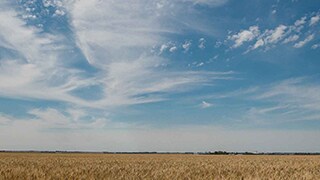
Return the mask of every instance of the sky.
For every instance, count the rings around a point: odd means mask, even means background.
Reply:
[[[92,151],[248,151],[270,152],[277,151],[296,152],[320,152],[320,2],[313,0],[145,0],[129,1],[103,0],[0,0],[0,150],[69,150]]]

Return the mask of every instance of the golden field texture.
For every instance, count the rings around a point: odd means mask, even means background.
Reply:
[[[52,154],[36,153],[0,153],[0,179],[99,179],[200,179],[291,179],[320,179],[320,156],[270,156],[256,155],[252,156],[238,155],[160,155],[153,154],[151,155],[109,154],[60,154],[56,153]]]

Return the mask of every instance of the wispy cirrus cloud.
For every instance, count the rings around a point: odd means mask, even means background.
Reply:
[[[107,117],[94,117],[89,115],[86,111],[79,109],[72,108],[65,110],[67,111],[62,111],[52,108],[48,108],[44,109],[33,109],[28,112],[29,115],[34,116],[28,120],[32,122],[30,123],[34,123],[40,130],[40,128],[49,129],[81,129],[100,128],[104,128],[108,125],[114,127],[114,123],[110,121]]]
[[[265,124],[287,123],[301,121],[315,121],[320,120],[320,97],[318,91],[320,90],[320,86],[311,78],[303,77],[298,78],[292,78],[265,85],[252,87],[219,95],[212,96],[213,99],[229,98],[236,99],[243,103],[245,102],[251,104],[246,111],[243,111],[237,118],[244,122],[248,121]]]
[[[16,117],[4,114],[0,114],[0,125],[5,126],[9,128],[14,128],[21,125],[25,125],[32,126],[34,130],[70,130],[93,129],[131,128],[136,128],[140,126],[132,123],[115,122],[108,118],[108,114],[99,114],[95,115],[87,109],[83,108],[77,108],[71,107],[64,110],[48,107],[50,108],[40,108],[30,109],[25,117]]]
[[[103,77],[100,81],[102,84],[104,98],[98,101],[97,104],[120,105],[153,102],[161,100],[161,93],[166,93],[175,92],[184,87],[196,86],[208,82],[211,73],[201,72],[164,72],[159,65],[165,64],[167,60],[149,52],[152,46],[156,45],[167,40],[166,34],[175,33],[179,31],[161,22],[171,19],[167,15],[167,10],[161,8],[153,2],[147,2],[142,0],[134,3],[127,1],[121,3],[121,5],[112,1],[101,2],[101,1],[88,2],[84,1],[78,1],[67,5],[71,15],[72,26],[76,36],[76,41],[79,47],[85,55],[89,63],[93,66],[99,68]],[[170,47],[167,45],[162,45],[161,52]],[[182,46],[187,49],[189,45]],[[155,93],[159,94],[154,97]]]
[[[32,26],[28,26],[26,22],[19,18],[19,13],[13,9],[12,4],[3,2],[1,6],[2,10],[0,13],[1,19],[0,27],[1,25],[0,36],[3,41],[0,42],[1,46],[6,48],[7,52],[0,61],[0,66],[1,70],[0,74],[0,78],[3,83],[0,84],[1,89],[0,91],[2,96],[17,98],[24,98],[47,99],[56,100],[69,99],[77,99],[68,95],[67,91],[63,88],[63,84],[67,84],[74,80],[79,79],[78,75],[80,71],[75,69],[69,69],[65,68],[61,65],[64,60],[59,57],[65,48],[59,48],[61,39],[59,34],[53,34],[45,33],[39,28]],[[10,51],[15,52],[13,55]]]
[[[166,64],[168,60],[150,52],[152,47],[167,40],[166,34],[177,33],[177,30],[162,23],[167,20],[167,10],[162,9],[156,2],[138,1],[134,3],[127,1],[120,3],[112,1],[81,1],[61,1],[57,4],[45,1],[44,6],[56,6],[67,12],[71,28],[74,33],[75,43],[84,55],[89,65],[95,68],[95,72],[88,72],[84,69],[68,66],[66,54],[72,48],[68,47],[70,38],[59,32],[45,32],[42,28],[27,24],[26,20],[20,18],[19,13],[14,7],[14,3],[2,3],[3,11],[0,12],[1,20],[0,30],[1,46],[19,53],[18,57],[8,55],[7,59],[1,58],[1,65],[0,80],[7,83],[2,83],[0,92],[2,96],[13,98],[34,99],[59,101],[86,107],[101,108],[155,102],[166,99],[166,94],[178,92],[183,89],[197,88],[223,76],[230,80],[230,74],[205,72],[175,71],[170,72],[162,68],[161,64]],[[83,98],[78,92],[82,92],[89,88],[94,89],[87,93],[87,97],[91,96],[96,98]]]

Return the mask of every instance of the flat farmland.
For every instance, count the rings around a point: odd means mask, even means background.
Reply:
[[[99,179],[289,179],[320,179],[320,156],[300,156],[278,155],[274,156],[268,155],[191,155],[169,154],[78,154],[60,153],[0,153],[0,179]]]

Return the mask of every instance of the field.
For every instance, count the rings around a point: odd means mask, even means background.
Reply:
[[[252,156],[238,155],[164,155],[151,154],[149,155],[111,154],[66,154],[22,153],[0,153],[0,179],[99,179],[320,179],[320,156],[270,156],[256,155]]]

